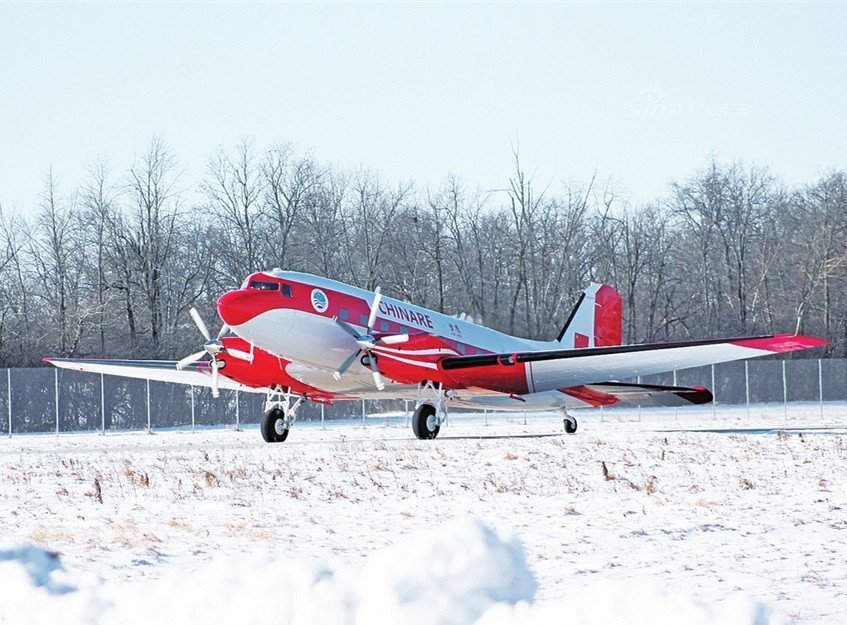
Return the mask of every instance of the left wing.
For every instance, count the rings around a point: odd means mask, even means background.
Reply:
[[[181,371],[176,368],[176,361],[154,360],[89,359],[58,358],[45,358],[44,361],[60,368],[125,377],[178,383],[212,388],[212,378],[208,361],[195,362],[185,366]],[[265,387],[255,388],[241,384],[221,374],[218,381],[219,388],[249,392],[266,392]]]
[[[448,383],[461,387],[477,387],[516,394],[546,391],[607,382],[687,368],[805,349],[825,345],[826,341],[813,337],[787,334],[765,336],[603,347],[447,357],[439,361],[439,367]]]

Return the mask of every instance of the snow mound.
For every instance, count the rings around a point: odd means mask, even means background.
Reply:
[[[516,538],[506,540],[499,537],[491,527],[473,519],[454,521],[442,527],[434,527],[429,533],[414,535],[371,557],[362,570],[358,586],[361,602],[357,615],[362,623],[386,622],[384,615],[390,614],[394,623],[417,623],[431,625],[456,625],[475,622],[491,605],[502,602],[510,604],[533,599],[537,584],[527,566],[524,550]]]
[[[0,578],[7,587],[9,580],[14,580],[16,584],[25,587],[30,585],[42,588],[50,594],[62,594],[76,590],[66,578],[58,554],[30,545],[25,544],[0,547]]]
[[[745,600],[732,600],[712,610],[685,597],[666,595],[639,584],[599,584],[570,593],[564,601],[532,604],[536,584],[518,539],[500,537],[493,528],[476,519],[453,520],[426,532],[405,536],[393,546],[374,553],[362,566],[344,565],[331,567],[324,564],[254,555],[215,560],[195,571],[184,573],[173,572],[158,579],[112,583],[65,573],[56,555],[28,545],[0,549],[0,623],[18,624],[60,622],[66,625],[147,625],[158,622],[212,625],[382,625],[537,625],[554,624],[591,625],[623,623],[658,625],[684,623],[691,625],[774,625],[765,607]]]
[[[682,595],[667,593],[646,582],[632,582],[617,581],[596,583],[568,594],[564,600],[548,603],[508,605],[500,604],[493,607],[478,621],[477,625],[729,625],[787,625],[787,620],[775,615],[764,605],[740,595],[733,595],[717,605],[709,606]]]

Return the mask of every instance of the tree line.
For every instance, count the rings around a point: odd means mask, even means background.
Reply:
[[[387,180],[375,169],[330,166],[290,143],[261,148],[248,139],[211,155],[203,181],[185,188],[176,157],[160,138],[154,138],[127,169],[96,160],[83,179],[68,186],[51,169],[32,208],[21,215],[0,207],[0,365],[31,366],[45,356],[108,356],[174,358],[193,350],[202,339],[186,313],[195,305],[211,323],[217,297],[255,270],[279,267],[318,274],[370,289],[379,285],[390,295],[450,314],[465,312],[476,321],[509,333],[535,338],[554,338],[582,289],[592,280],[613,284],[624,297],[624,335],[627,342],[791,332],[811,333],[829,339],[828,355],[847,356],[847,173],[835,169],[809,184],[791,187],[764,166],[711,160],[685,180],[671,182],[662,197],[636,206],[612,186],[593,179],[580,184],[541,183],[527,174],[516,153],[512,175],[497,192],[474,189],[452,174],[435,187]]]

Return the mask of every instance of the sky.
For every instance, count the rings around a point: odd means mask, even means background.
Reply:
[[[847,4],[684,3],[617,4],[557,3],[372,3],[368,4],[258,3],[0,3],[0,203],[4,210],[32,211],[51,166],[65,195],[72,193],[95,157],[109,158],[118,173],[126,170],[155,134],[161,136],[179,160],[182,186],[190,189],[203,177],[208,157],[220,146],[229,148],[248,136],[260,147],[288,141],[310,151],[321,162],[378,169],[388,180],[411,180],[435,187],[452,171],[471,188],[503,189],[512,171],[512,145],[518,145],[524,167],[540,185],[586,181],[595,173],[638,204],[664,194],[669,181],[688,178],[711,157],[769,166],[791,184],[803,184],[833,168],[847,168]]]

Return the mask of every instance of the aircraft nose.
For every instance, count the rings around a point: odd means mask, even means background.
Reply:
[[[243,290],[237,290],[224,293],[217,301],[217,308],[219,315],[224,322],[231,327],[236,327],[241,325],[253,318],[262,312],[251,292]]]

